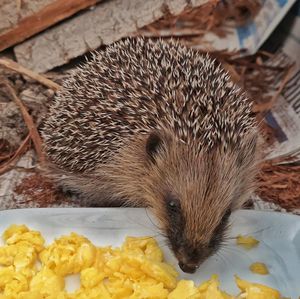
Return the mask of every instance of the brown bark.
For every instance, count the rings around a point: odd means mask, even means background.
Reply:
[[[15,26],[16,26],[19,21],[35,13],[47,5],[53,2],[55,0],[0,0],[0,34],[4,33],[4,32],[9,30]]]
[[[27,17],[23,18],[19,21],[11,28],[0,34],[0,51],[1,51],[23,41],[32,36],[57,23],[62,20],[67,18],[81,10],[93,5],[98,1],[96,0],[55,0],[40,9]],[[17,10],[15,13],[17,14]]]

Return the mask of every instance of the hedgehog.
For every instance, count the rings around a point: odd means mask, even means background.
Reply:
[[[94,52],[86,62],[71,73],[52,103],[41,130],[47,162],[47,175],[65,189],[78,194],[84,199],[99,206],[116,205],[147,207],[156,217],[160,232],[165,237],[183,272],[192,273],[209,257],[218,251],[226,241],[232,212],[242,207],[254,191],[259,158],[259,130],[251,108],[251,101],[243,90],[232,82],[229,75],[215,59],[194,49],[185,46],[174,40],[150,39],[138,37],[124,39],[108,46],[101,52]]]

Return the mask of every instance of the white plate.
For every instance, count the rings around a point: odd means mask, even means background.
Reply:
[[[235,245],[235,239],[231,240],[228,246],[220,251],[217,255],[211,257],[201,266],[196,274],[186,274],[177,269],[181,273],[180,278],[192,279],[197,283],[209,278],[214,273],[219,274],[223,289],[234,294],[238,292],[232,275],[237,274],[242,278],[255,282],[266,284],[279,290],[284,296],[296,299],[300,296],[300,217],[281,213],[254,211],[239,211],[231,216],[232,226],[230,235],[235,236],[239,234],[249,234],[260,240],[260,246],[249,251]],[[136,236],[153,235],[163,247],[167,261],[177,266],[176,260],[165,245],[164,239],[158,235],[158,231],[153,223],[154,219],[148,215],[144,209],[126,208],[59,208],[57,209],[32,209],[0,211],[0,230],[1,234],[10,224],[25,224],[31,228],[41,231],[47,242],[51,242],[54,238],[74,231],[87,237],[95,244],[101,246],[110,245],[119,246],[127,235]],[[271,274],[264,276],[251,273],[248,266],[255,261],[260,261],[266,263]],[[77,285],[77,279],[71,278],[72,289]]]

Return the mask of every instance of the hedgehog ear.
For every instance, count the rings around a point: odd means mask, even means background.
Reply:
[[[148,137],[146,143],[146,152],[148,156],[153,163],[155,163],[155,157],[158,152],[159,147],[162,145],[163,141],[160,135],[156,132],[152,132]]]

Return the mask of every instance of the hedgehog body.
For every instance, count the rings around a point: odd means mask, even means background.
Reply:
[[[222,239],[228,219],[228,212],[240,206],[252,191],[256,170],[257,152],[257,127],[251,112],[251,104],[244,92],[232,83],[229,76],[216,61],[176,42],[153,41],[141,38],[130,38],[107,47],[103,53],[94,53],[92,59],[76,70],[64,84],[51,107],[42,131],[47,156],[50,163],[51,174],[56,180],[74,190],[79,190],[83,195],[99,202],[119,200],[133,204],[149,206],[157,217],[162,230],[169,239],[171,247],[184,269],[190,271],[214,251]]]
[[[243,135],[254,126],[254,119],[250,117],[251,109],[249,101],[239,88],[233,85],[227,73],[215,61],[177,43],[167,43],[141,39],[128,39],[109,47],[104,54],[94,54],[93,59],[75,71],[72,77],[67,81],[58,96],[45,123],[44,136],[49,157],[58,165],[71,171],[91,171],[101,163],[105,163],[130,139],[157,129],[168,129],[181,141],[185,143],[196,141],[199,151],[202,147],[208,150],[215,146],[238,145],[243,139]]]

